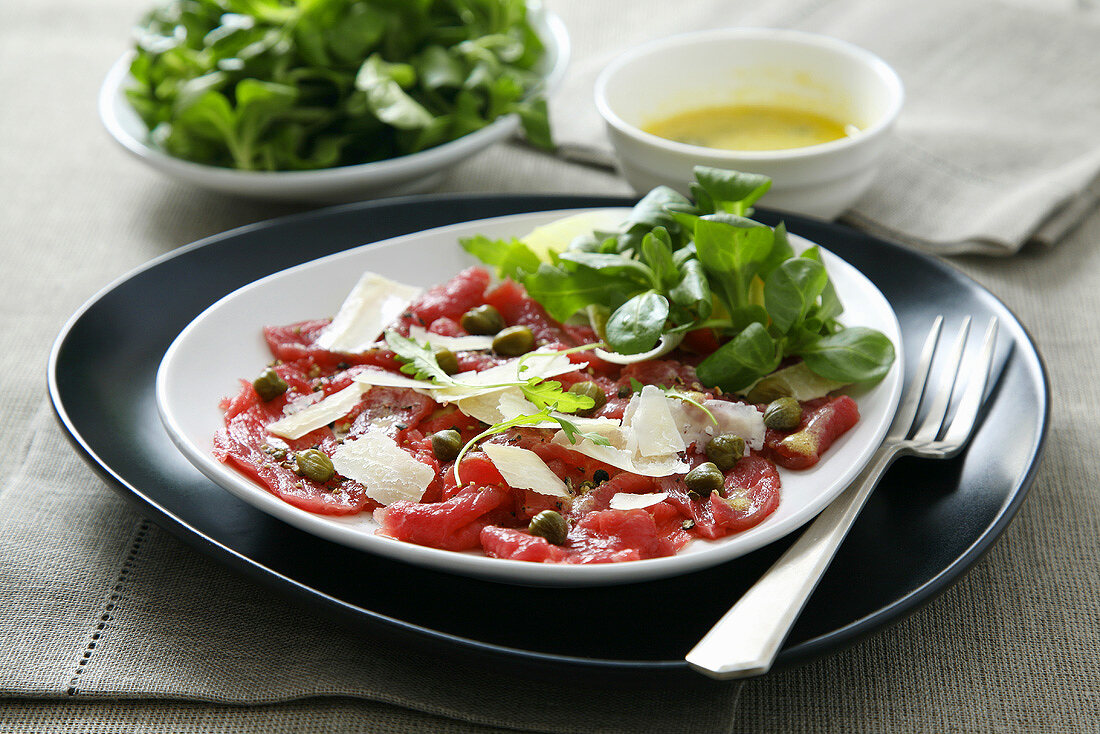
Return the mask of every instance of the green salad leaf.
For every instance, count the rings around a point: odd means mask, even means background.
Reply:
[[[703,384],[729,391],[741,390],[770,373],[789,357],[801,358],[813,373],[845,384],[881,380],[895,360],[895,349],[885,334],[862,327],[846,327],[838,321],[844,307],[815,246],[796,255],[782,222],[774,228],[750,218],[753,205],[772,185],[766,176],[697,166],[690,200],[669,187],[657,187],[641,199],[617,230],[583,236],[542,258],[520,240],[494,241],[484,237],[465,238],[460,243],[469,252],[497,269],[499,276],[517,279],[554,319],[587,318],[610,349],[626,355],[648,352],[666,335],[711,328],[721,346],[697,365],[697,374]]]
[[[305,170],[377,161],[423,150],[478,130],[504,114],[518,114],[530,143],[553,148],[538,68],[546,50],[528,20],[525,0],[169,0],[149,12],[139,25],[127,99],[149,129],[152,141],[171,155],[196,162],[246,170]]]

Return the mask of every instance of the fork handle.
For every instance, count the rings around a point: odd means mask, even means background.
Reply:
[[[748,677],[765,673],[770,669],[779,649],[880,478],[899,453],[898,445],[885,445],[880,447],[866,467],[851,485],[818,516],[803,534],[718,622],[686,656],[686,661],[695,669],[711,677],[724,680]]]

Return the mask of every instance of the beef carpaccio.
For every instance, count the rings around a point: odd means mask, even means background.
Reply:
[[[832,393],[799,402],[789,397],[769,401],[749,391],[745,397],[702,386],[694,367],[718,345],[707,329],[689,333],[678,348],[658,358],[622,365],[601,359],[591,327],[558,323],[512,279],[495,283],[487,270],[473,267],[422,294],[369,273],[335,319],[266,327],[264,335],[273,355],[270,367],[223,402],[225,425],[215,436],[215,456],[297,508],[326,515],[373,513],[383,536],[450,551],[479,550],[492,557],[539,562],[576,563],[617,562],[673,555],[694,538],[716,539],[754,527],[774,512],[782,499],[779,466],[798,471],[814,465],[834,441],[860,420],[854,400]],[[367,344],[356,344],[344,311],[351,309],[385,321]]]

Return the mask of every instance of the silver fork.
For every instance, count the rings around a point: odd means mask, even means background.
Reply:
[[[947,421],[948,409],[962,370],[962,359],[970,329],[971,317],[965,319],[941,369],[930,379],[932,363],[938,350],[944,317],[938,315],[924,345],[915,374],[885,440],[856,480],[818,516],[805,532],[744,596],[730,609],[686,656],[686,661],[698,671],[717,679],[735,679],[768,672],[780,647],[878,481],[895,459],[906,454],[932,458],[950,458],[961,452],[973,433],[992,367],[997,328],[996,318],[990,320],[979,354],[971,362],[953,416]],[[924,419],[916,424],[922,400],[927,403]]]

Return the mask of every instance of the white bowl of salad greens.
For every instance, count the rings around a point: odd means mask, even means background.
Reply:
[[[545,99],[563,77],[571,46],[564,23],[535,0],[466,0],[397,4],[380,0],[339,0],[233,3],[228,0],[170,0],[148,13],[136,30],[135,48],[113,64],[98,96],[100,116],[109,133],[126,150],[164,175],[213,191],[256,198],[324,202],[346,201],[426,191],[438,184],[452,166],[521,130],[531,144],[551,146]]]

